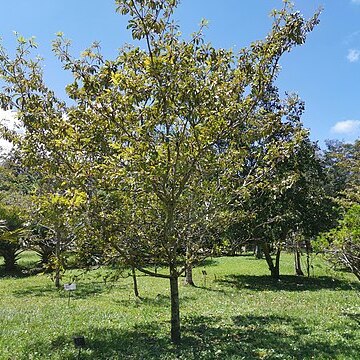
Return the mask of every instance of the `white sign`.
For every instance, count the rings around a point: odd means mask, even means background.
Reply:
[[[70,283],[72,284],[64,284],[64,290],[69,291],[77,290],[76,289],[76,284],[74,283]]]

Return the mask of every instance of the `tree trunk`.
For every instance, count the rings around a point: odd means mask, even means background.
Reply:
[[[279,247],[277,247],[276,254],[275,264],[274,273],[272,275],[275,279],[279,279],[280,277],[280,262],[281,248]]]
[[[193,269],[191,251],[189,246],[187,244],[186,253],[186,257],[185,274],[184,285],[196,286],[195,285],[193,281]]]
[[[263,249],[264,255],[270,271],[272,272],[273,267],[274,269],[273,259],[271,257],[270,253],[269,244],[266,242],[264,242],[262,248],[263,246]]]
[[[180,322],[179,298],[178,283],[178,275],[176,269],[170,269],[170,280],[171,302],[171,341],[175,344],[179,344],[181,339]]]
[[[60,241],[58,236],[56,243],[55,252],[55,284],[56,288],[60,288],[61,269],[61,260],[60,255],[61,257],[60,250]]]
[[[310,275],[310,257],[311,245],[309,240],[307,240],[305,241],[306,253],[306,264],[307,276],[309,279]]]
[[[59,290],[60,286],[60,276],[61,278],[60,274],[61,270],[60,272],[60,266],[58,265],[56,265],[55,276],[55,284],[56,288],[58,288]]]
[[[185,274],[184,285],[196,286],[193,280],[193,266],[189,264],[186,267]]]
[[[133,287],[135,297],[139,298],[139,294],[137,282],[136,272],[134,267],[132,266],[131,270],[132,270]]]
[[[264,241],[263,246],[263,250],[271,275],[274,279],[279,279],[279,275],[280,259],[281,250],[279,246],[276,252],[275,265],[270,253],[270,248],[268,243]]]
[[[263,255],[261,243],[258,241],[256,242],[255,251],[255,258],[258,259],[262,259]]]
[[[298,276],[304,276],[304,274],[301,267],[301,256],[300,252],[298,248],[296,248],[294,252],[294,256],[295,274]]]

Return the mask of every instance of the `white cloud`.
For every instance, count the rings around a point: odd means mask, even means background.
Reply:
[[[344,120],[346,121],[341,121],[336,123],[331,129],[332,132],[338,134],[346,134],[351,135],[357,132],[360,132],[360,120]]]
[[[354,43],[357,42],[360,36],[360,30],[356,31],[355,31],[350,34],[345,38],[344,43],[345,45],[349,46]],[[360,0],[359,1],[360,3]]]
[[[4,110],[0,109],[0,123],[8,128],[12,130],[18,129],[17,121],[15,112],[8,110]],[[12,146],[11,144],[0,136],[0,153],[6,153],[11,150]]]
[[[356,62],[359,61],[360,57],[360,50],[356,49],[349,49],[347,57],[348,61],[352,62]],[[360,0],[359,1],[360,3]]]

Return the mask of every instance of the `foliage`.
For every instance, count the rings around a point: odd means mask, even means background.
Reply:
[[[66,269],[67,256],[71,251],[75,253],[76,247],[76,241],[78,232],[78,228],[82,226],[81,217],[79,211],[82,207],[85,200],[83,193],[74,191],[61,193],[48,192],[42,195],[38,193],[33,199],[36,209],[32,212],[32,217],[33,230],[31,238],[28,242],[27,247],[36,251],[41,257],[41,261],[46,271],[55,271],[54,277],[56,286],[59,287],[61,275]]]
[[[302,139],[297,141],[296,147],[292,150],[291,155],[276,163],[272,170],[268,172],[248,190],[245,202],[241,196],[239,201],[237,193],[233,201],[235,212],[234,220],[229,229],[229,237],[240,243],[254,243],[262,246],[272,276],[279,277],[279,269],[274,264],[270,255],[270,248],[277,249],[277,254],[283,248],[291,249],[297,251],[305,240],[308,247],[311,240],[322,231],[329,229],[333,224],[337,214],[334,209],[335,204],[325,191],[326,177],[317,148],[305,134]],[[263,149],[265,145],[261,143],[257,145],[256,151],[248,152],[252,155],[248,160],[248,166],[240,178],[240,185],[247,173],[252,172],[254,166],[264,169]],[[296,128],[301,126],[298,122],[302,112],[301,103],[299,108],[293,115],[289,133],[274,133],[282,143],[291,142],[300,131]]]
[[[360,140],[358,139],[353,143],[346,143],[338,141],[327,141],[327,148],[324,153],[323,159],[328,175],[328,182],[326,187],[328,194],[338,199],[339,204],[346,207],[354,203],[360,203],[359,193],[360,195]]]
[[[360,205],[357,204],[350,207],[345,214],[344,218],[339,222],[339,226],[322,235],[318,241],[318,247],[322,249],[333,263],[338,264],[347,268],[356,275],[360,281]]]
[[[14,206],[8,206],[0,203],[0,218],[1,222],[0,235],[0,256],[4,257],[5,269],[7,271],[12,271],[16,270],[16,263],[20,254],[22,250],[22,245],[24,237],[26,237],[27,233],[25,227],[24,221],[21,215],[21,209]]]
[[[0,166],[0,219],[1,223],[0,236],[0,256],[3,256],[5,260],[5,267],[6,271],[14,271],[16,268],[16,264],[19,256],[24,247],[25,242],[28,237],[28,217],[30,209],[30,203],[28,194],[29,190],[29,183],[27,177],[18,169],[15,161],[9,156],[6,160],[5,158]]]
[[[347,268],[351,271],[360,279],[360,245],[359,240],[360,222],[360,140],[356,140],[353,144],[345,144],[341,142],[332,142],[328,143],[328,148],[324,155],[324,159],[330,179],[327,191],[333,196],[339,207],[342,216],[339,220],[338,226],[320,236],[317,242],[317,247],[319,251],[324,251],[332,263],[341,265]]]

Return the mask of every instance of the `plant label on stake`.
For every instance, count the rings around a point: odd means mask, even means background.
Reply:
[[[76,283],[72,283],[70,284],[64,284],[64,290],[69,292],[68,302],[68,306],[70,303],[71,291],[77,290],[76,289]]]
[[[67,291],[71,291],[76,290],[76,283],[72,283],[70,284],[64,284],[64,290]]]

